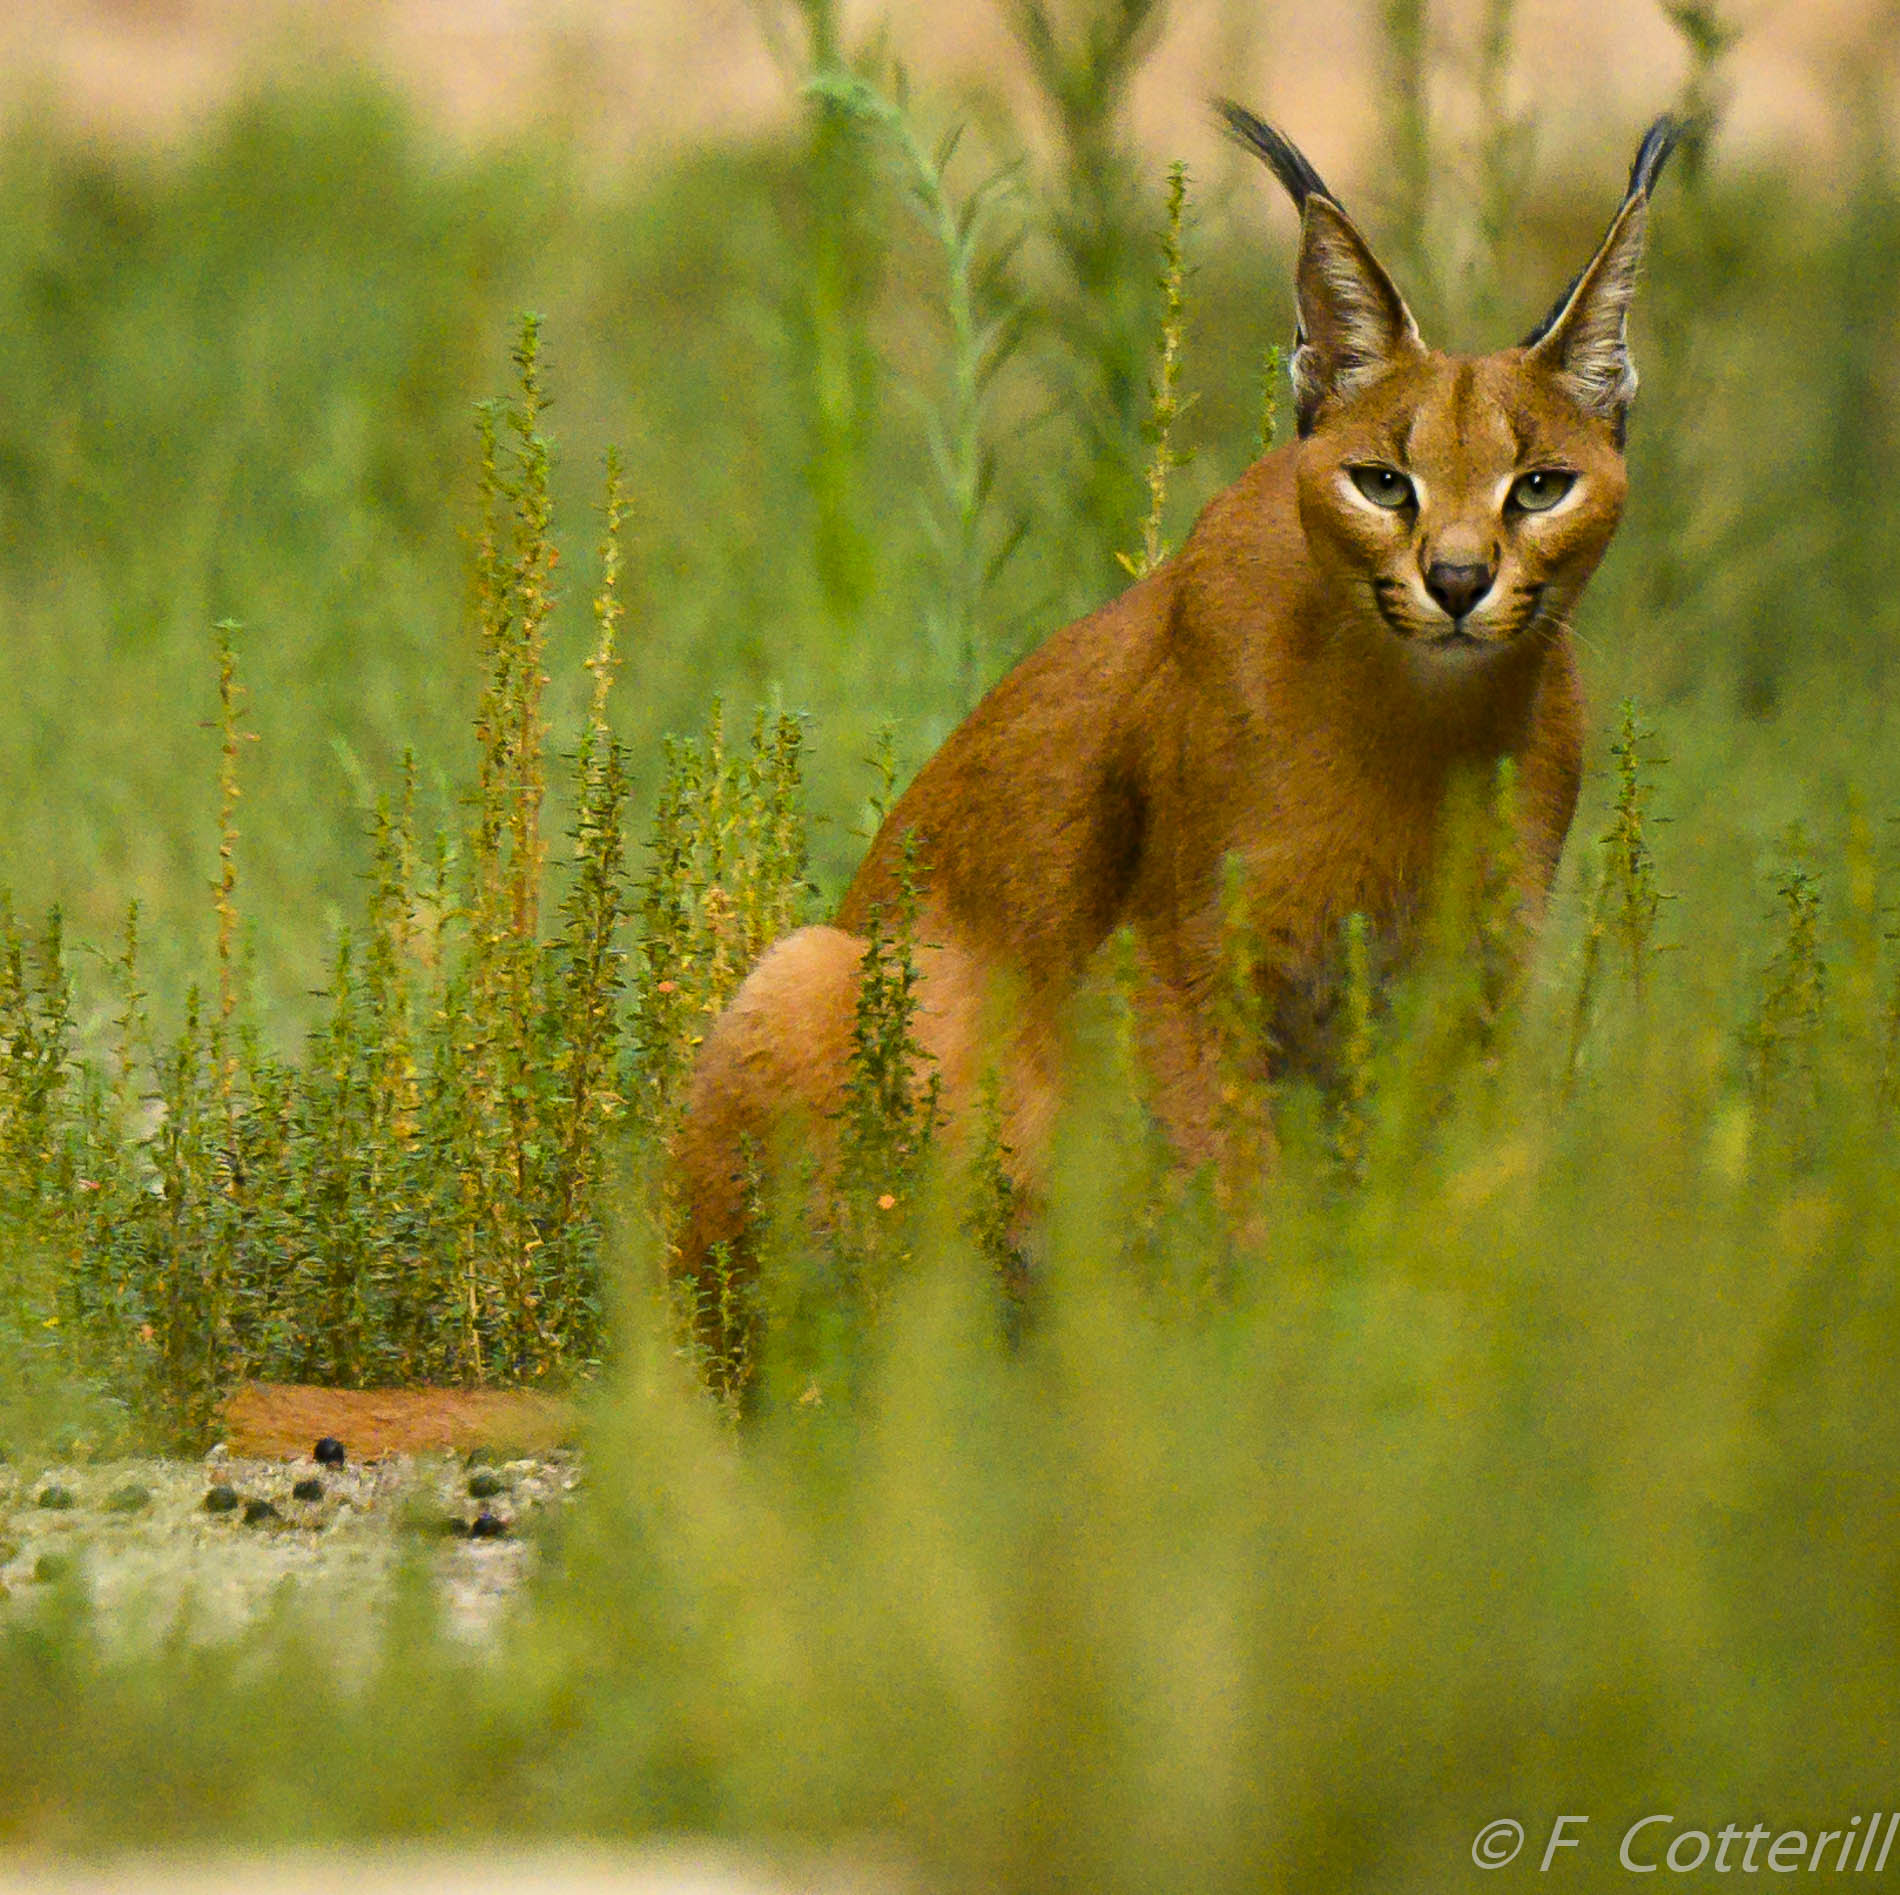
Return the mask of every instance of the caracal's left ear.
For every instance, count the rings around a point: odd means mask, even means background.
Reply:
[[[1627,347],[1627,314],[1633,298],[1645,244],[1648,205],[1655,182],[1686,128],[1666,115],[1652,124],[1636,155],[1625,197],[1596,255],[1542,322],[1524,339],[1529,361],[1546,369],[1585,412],[1609,421],[1621,446],[1638,378]]]

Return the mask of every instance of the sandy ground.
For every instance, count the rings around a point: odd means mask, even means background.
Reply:
[[[358,1460],[372,1460],[388,1454],[485,1447],[503,1454],[532,1454],[573,1445],[579,1430],[578,1414],[570,1402],[519,1390],[341,1390],[283,1384],[245,1384],[231,1397],[224,1411],[223,1443],[234,1456],[290,1460],[308,1453],[319,1438],[334,1437]]]
[[[309,74],[355,60],[386,73],[457,137],[476,140],[533,118],[553,120],[604,157],[718,136],[791,110],[784,55],[793,9],[786,0],[0,0],[0,98],[39,95],[108,137],[171,140],[200,122],[207,109],[262,72]],[[1378,166],[1375,0],[1172,0],[1161,39],[1131,102],[1138,133],[1153,149],[1208,163],[1217,148],[1203,102],[1212,91],[1234,92],[1294,128],[1324,170],[1363,179]],[[1814,154],[1823,170],[1849,73],[1880,75],[1890,107],[1900,46],[1900,0],[1721,0],[1721,15],[1744,30],[1731,61],[1730,150],[1770,143]],[[1536,107],[1550,146],[1612,126],[1635,128],[1674,97],[1685,62],[1656,0],[1517,0],[1516,107]],[[842,0],[852,43],[887,21],[893,47],[924,82],[951,89],[977,82],[1025,90],[1007,30],[1007,0]],[[1484,0],[1435,0],[1431,13],[1442,78],[1435,104],[1451,130],[1468,111]],[[1059,15],[1076,13],[1079,0],[1053,0]]]

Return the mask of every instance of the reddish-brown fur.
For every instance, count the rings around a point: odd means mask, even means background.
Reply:
[[[1646,195],[1634,183],[1608,239],[1546,338],[1478,359],[1427,352],[1389,280],[1329,196],[1307,195],[1300,269],[1302,439],[1264,457],[1207,507],[1178,555],[1111,603],[1057,633],[999,683],[923,769],[885,821],[830,927],[801,929],[767,953],[707,1042],[677,1149],[692,1212],[681,1263],[698,1268],[709,1245],[741,1236],[743,1150],[768,1148],[788,1110],[821,1131],[843,1095],[864,929],[874,904],[895,905],[902,838],[912,831],[923,872],[920,1039],[938,1062],[953,1123],[990,1058],[1001,1074],[1005,1140],[1022,1183],[1033,1187],[1060,1097],[1063,1009],[1107,935],[1131,927],[1143,965],[1143,1040],[1159,1112],[1185,1157],[1214,1154],[1216,1099],[1207,1013],[1219,966],[1223,863],[1237,856],[1264,956],[1261,976],[1273,1039],[1288,1060],[1312,1059],[1345,918],[1359,911],[1382,943],[1401,953],[1432,879],[1448,789],[1459,773],[1516,758],[1524,889],[1540,903],[1556,867],[1577,794],[1584,725],[1566,620],[1616,526],[1624,498],[1621,428],[1633,377],[1619,351]],[[1574,489],[1556,507],[1527,514],[1504,500],[1528,467],[1570,471]],[[1466,617],[1434,603],[1430,575],[1473,563],[1495,576]],[[1410,513],[1372,504],[1352,470],[1400,469],[1414,489]]]

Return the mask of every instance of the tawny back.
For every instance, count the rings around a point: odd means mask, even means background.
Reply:
[[[1207,507],[1178,556],[1112,602],[1056,634],[1000,682],[924,768],[883,824],[831,927],[801,929],[766,954],[710,1037],[696,1073],[678,1151],[692,1215],[679,1263],[695,1271],[713,1243],[742,1243],[746,1152],[773,1149],[775,1124],[794,1111],[821,1140],[844,1093],[863,935],[874,905],[895,905],[905,837],[922,867],[920,1038],[936,1063],[952,1128],[965,1113],[983,1063],[998,1062],[1006,1148],[1031,1202],[1061,1092],[1063,1010],[1091,958],[1113,930],[1131,927],[1141,963],[1143,1044],[1158,1111],[1185,1160],[1218,1156],[1209,1004],[1219,973],[1223,875],[1238,860],[1259,945],[1269,1042],[1287,1064],[1320,1059],[1345,918],[1362,913],[1386,958],[1403,957],[1432,884],[1449,790],[1460,773],[1515,758],[1524,898],[1541,908],[1572,816],[1581,768],[1582,710],[1566,625],[1622,514],[1624,427],[1636,380],[1625,339],[1651,190],[1678,134],[1666,119],[1649,131],[1603,245],[1524,344],[1475,359],[1429,351],[1390,277],[1303,155],[1241,107],[1223,105],[1230,128],[1270,166],[1302,211],[1294,382],[1299,438],[1259,461]],[[1006,1045],[986,1046],[986,1019],[1008,1019]]]

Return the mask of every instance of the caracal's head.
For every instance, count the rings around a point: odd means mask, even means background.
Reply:
[[[1331,585],[1365,605],[1366,619],[1436,660],[1465,665],[1563,624],[1619,521],[1626,488],[1622,441],[1637,377],[1627,348],[1626,323],[1641,258],[1650,192],[1682,128],[1660,119],[1642,141],[1623,202],[1593,259],[1523,344],[1484,356],[1460,357],[1429,349],[1392,280],[1302,153],[1238,105],[1221,105],[1230,128],[1268,164],[1302,211],[1297,274],[1298,334],[1290,366],[1297,404],[1299,505],[1310,551]]]

